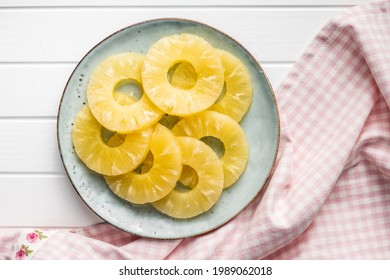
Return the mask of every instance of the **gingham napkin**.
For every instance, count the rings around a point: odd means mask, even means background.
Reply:
[[[226,225],[201,236],[178,240],[155,240],[139,237],[120,231],[107,224],[102,224],[74,230],[39,231],[42,236],[51,236],[38,241],[43,243],[29,253],[29,259],[390,259],[390,24],[390,0],[354,7],[332,19],[318,34],[300,58],[276,92],[281,118],[281,141],[276,166],[268,184],[254,201],[241,213]],[[0,259],[23,259],[22,245],[34,231],[21,229],[2,229],[0,233]]]

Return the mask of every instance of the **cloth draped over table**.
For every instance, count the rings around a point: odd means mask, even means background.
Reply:
[[[390,29],[390,0],[353,7],[331,19],[320,31],[295,64],[276,92],[281,121],[281,138],[278,156],[272,176],[257,198],[235,218],[220,228],[200,236],[176,240],[154,240],[137,236],[124,232],[105,223],[71,230],[29,229],[0,229],[0,259],[386,259],[390,258]]]

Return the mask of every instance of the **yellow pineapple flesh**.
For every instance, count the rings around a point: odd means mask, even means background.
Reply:
[[[113,94],[114,100],[122,106],[125,106],[133,104],[137,102],[137,99],[133,96],[124,92],[114,92]]]
[[[183,33],[164,37],[153,44],[146,55],[142,71],[142,79],[145,93],[156,106],[169,115],[180,116],[189,116],[200,112],[211,106],[217,99],[223,87],[223,79],[224,77],[222,64],[214,49],[210,44],[200,37],[192,34]],[[173,66],[182,62],[187,62],[191,64],[195,71],[197,80],[193,87],[187,89],[173,86],[170,82],[168,77],[168,73]]]
[[[182,151],[183,164],[189,166],[194,169],[197,174],[198,182],[189,190],[183,190],[176,188],[163,198],[151,204],[161,212],[175,218],[190,218],[201,214],[209,210],[218,200],[222,192],[224,177],[221,162],[218,157],[210,147],[201,141],[191,137],[177,137],[179,143]]]
[[[112,191],[120,197],[132,203],[139,204],[149,203],[160,199],[169,193],[175,187],[176,183],[180,177],[182,169],[182,159],[180,146],[176,138],[169,129],[159,124],[155,124],[150,145],[150,151],[153,156],[153,163],[148,171],[140,172],[132,171],[122,175],[116,176],[104,176],[105,180]]]
[[[132,52],[113,55],[106,59],[96,67],[90,78],[87,89],[87,98],[91,111],[95,117],[103,126],[112,131],[120,133],[129,133],[157,123],[164,113],[156,107],[147,97],[145,94],[136,102],[132,104],[122,105],[115,100],[113,93],[118,85],[126,81],[142,84],[141,73],[144,58],[143,54]]]
[[[117,175],[126,173],[138,166],[145,158],[148,152],[152,134],[152,129],[148,128],[126,135],[122,135],[122,140],[116,145],[110,146],[103,141],[102,136],[102,126],[95,118],[86,104],[77,115],[74,121],[72,131],[72,138],[74,147],[77,155],[86,165],[90,169],[101,174],[110,175]]]
[[[248,110],[252,101],[252,81],[249,72],[243,62],[238,58],[226,51],[217,49],[219,55],[224,69],[225,92],[222,92],[216,103],[212,105],[209,109],[215,111],[228,115],[238,122],[241,120]],[[196,81],[196,74],[192,66],[188,63],[183,62],[177,66],[172,75],[171,82],[172,85],[182,88],[190,88]]]
[[[244,171],[248,161],[249,152],[248,145],[244,131],[239,124],[230,117],[222,113],[211,111],[206,111],[196,115],[180,120],[171,131],[177,136],[188,136],[200,139],[209,136],[217,138],[223,143],[224,149],[224,153],[221,159],[224,172],[224,189],[234,184]]]

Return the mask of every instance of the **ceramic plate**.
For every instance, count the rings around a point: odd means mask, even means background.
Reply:
[[[86,54],[73,71],[64,90],[58,113],[57,133],[60,153],[64,167],[71,182],[77,192],[86,204],[100,217],[114,226],[128,232],[145,237],[165,239],[182,238],[201,234],[212,230],[226,223],[238,214],[254,199],[265,184],[270,174],[275,161],[279,142],[279,119],[274,93],[262,68],[252,55],[241,45],[226,34],[210,26],[201,23],[183,19],[157,19],[136,24],[123,29],[111,35],[102,41]],[[102,60],[111,55],[118,53],[131,51],[140,52],[145,54],[152,44],[163,36],[185,32],[195,34],[204,38],[216,48],[227,50],[242,60],[250,72],[253,83],[253,103],[247,115],[240,123],[246,133],[250,151],[249,161],[245,172],[235,184],[224,191],[217,203],[211,210],[194,218],[188,219],[174,219],[162,214],[149,205],[136,207],[116,196],[107,186],[102,176],[89,170],[78,158],[73,148],[71,135],[73,119],[86,102],[86,89],[89,78],[93,70]]]

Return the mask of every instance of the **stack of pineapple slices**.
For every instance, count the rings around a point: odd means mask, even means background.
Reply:
[[[90,78],[87,90],[88,102],[77,115],[73,125],[72,138],[76,153],[88,168],[103,175],[108,186],[118,196],[134,204],[143,204],[150,203],[158,210],[174,218],[190,218],[208,211],[218,200],[223,190],[234,184],[243,173],[248,161],[248,146],[244,131],[238,123],[249,109],[252,99],[252,85],[249,73],[243,63],[229,52],[213,48],[209,43],[199,36],[185,33],[163,37],[153,44],[146,55],[130,52],[110,56],[97,66]],[[118,85],[130,80],[140,85],[145,94],[138,100],[117,90]],[[202,140],[206,137],[213,137],[222,141],[224,153],[220,156]],[[105,141],[104,132],[111,132],[109,139]]]

